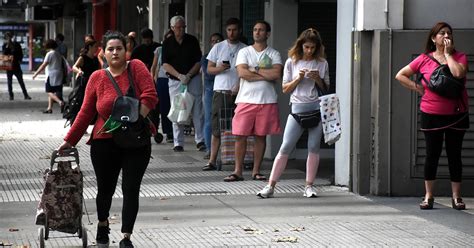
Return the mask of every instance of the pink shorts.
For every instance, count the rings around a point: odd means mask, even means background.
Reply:
[[[275,134],[279,134],[281,132],[278,107],[277,104],[260,104],[238,103],[235,110],[235,114],[232,120],[232,134],[242,136],[249,136],[253,135],[262,136]]]

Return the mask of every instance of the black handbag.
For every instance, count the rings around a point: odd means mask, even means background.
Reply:
[[[301,127],[306,129],[311,128],[318,126],[321,120],[321,115],[320,110],[314,110],[312,111],[300,113],[291,113],[291,114],[295,120],[299,123]]]
[[[432,73],[428,82],[421,74],[421,77],[425,82],[430,90],[439,95],[446,98],[453,99],[460,99],[465,88],[464,79],[458,79],[453,76],[448,66],[449,65],[439,63],[435,58],[428,54],[426,54],[427,56],[438,64],[438,66]]]
[[[135,89],[129,65],[127,69],[129,82],[130,85],[127,91],[127,95],[123,95],[118,85],[109,71],[105,69],[107,75],[113,84],[118,96],[115,99],[110,118],[115,121],[120,122],[121,126],[112,132],[113,140],[119,147],[126,148],[139,148],[151,144],[150,137],[151,137],[151,133],[147,119],[143,118],[139,113],[139,108],[140,104],[138,99],[135,96]]]

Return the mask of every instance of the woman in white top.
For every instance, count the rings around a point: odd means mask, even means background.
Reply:
[[[329,77],[328,64],[325,58],[324,47],[320,36],[317,30],[311,28],[302,32],[288,53],[288,58],[284,67],[282,88],[284,93],[290,93],[291,113],[288,117],[284,133],[282,145],[274,161],[268,185],[258,192],[257,196],[264,198],[273,197],[274,188],[287,164],[289,154],[295,147],[297,142],[304,131],[305,130],[295,118],[293,114],[303,113],[312,111],[319,110],[319,96],[329,88]],[[309,197],[316,197],[317,195],[313,187],[314,182],[319,164],[319,154],[322,131],[321,121],[317,125],[308,129],[308,152],[307,163],[306,184],[304,196]]]
[[[64,103],[62,97],[63,84],[64,76],[64,67],[63,56],[59,52],[55,50],[58,46],[55,40],[49,39],[51,40],[47,40],[44,46],[47,51],[46,55],[43,62],[38,69],[34,74],[32,78],[34,80],[39,73],[46,69],[46,77],[45,88],[48,95],[48,105],[47,109],[42,112],[48,114],[52,114],[52,106],[55,101],[61,106],[61,112],[63,111]]]

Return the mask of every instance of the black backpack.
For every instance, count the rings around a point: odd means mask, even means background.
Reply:
[[[65,104],[63,114],[63,118],[66,119],[65,127],[69,125],[73,126],[72,125],[77,115],[81,108],[84,99],[86,82],[84,78],[81,75],[76,81],[77,83],[73,89],[68,96],[68,100]]]

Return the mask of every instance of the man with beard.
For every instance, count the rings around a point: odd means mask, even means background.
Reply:
[[[266,146],[266,135],[276,134],[280,133],[280,128],[279,113],[277,103],[277,95],[275,87],[276,80],[281,79],[283,66],[279,52],[267,45],[267,41],[271,31],[270,23],[263,21],[257,21],[253,29],[253,34],[254,44],[239,51],[236,61],[236,65],[238,74],[241,79],[240,86],[236,100],[237,107],[232,122],[232,133],[236,136],[235,151],[235,167],[233,173],[223,179],[227,182],[243,181],[242,170],[246,149],[248,136],[255,136],[254,157],[254,164],[252,174],[252,180],[266,180],[266,177],[260,173],[260,168],[265,150]]]
[[[209,74],[216,75],[214,81],[211,118],[212,118],[212,135],[211,142],[210,157],[207,165],[202,168],[204,171],[216,169],[216,164],[217,156],[220,145],[220,134],[221,110],[225,110],[226,117],[231,117],[235,108],[235,97],[237,93],[236,90],[238,88],[239,78],[235,66],[238,52],[247,45],[241,42],[240,43],[241,24],[238,18],[229,18],[226,23],[226,31],[227,39],[214,45],[207,57],[208,61],[208,65],[207,69]]]

